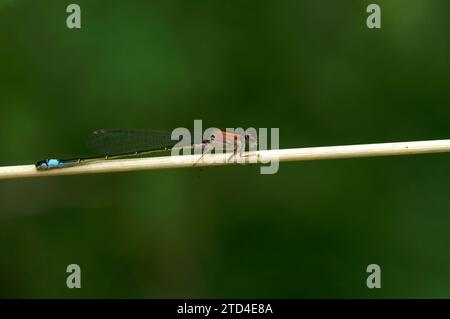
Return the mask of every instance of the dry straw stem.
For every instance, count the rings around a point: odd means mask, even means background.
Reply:
[[[207,154],[201,160],[199,155],[166,156],[158,157],[140,158],[113,160],[106,160],[72,167],[42,171],[37,171],[34,165],[25,165],[0,167],[0,179],[14,179],[18,178],[84,174],[122,172],[144,170],[190,167],[200,167],[226,165],[239,165],[234,158],[229,159],[229,154]],[[450,152],[450,139],[448,140],[440,140],[405,142],[334,146],[322,147],[268,150],[247,153],[247,164],[259,164],[277,160],[281,162],[331,159],[344,158],[370,157]],[[253,163],[248,163],[248,159],[253,159]]]

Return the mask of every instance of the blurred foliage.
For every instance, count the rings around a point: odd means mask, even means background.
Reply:
[[[169,130],[181,126],[192,128],[194,119],[203,119],[205,127],[280,127],[280,147],[294,147],[449,138],[450,31],[449,0],[418,0],[376,1],[382,8],[382,30],[370,30],[365,26],[367,1],[301,0],[263,1],[75,1],[82,7],[82,29],[70,30],[65,27],[67,1],[1,1],[0,11],[0,164],[5,165],[28,163],[47,157],[78,156],[85,153],[84,138],[93,130],[106,127],[130,127]],[[278,175],[260,176],[258,167],[239,167],[169,170],[86,176],[0,181],[0,297],[331,297],[450,297],[450,242],[449,155],[433,155],[295,163],[282,163]],[[382,290],[366,289],[366,266],[373,262],[382,266]],[[82,267],[82,290],[66,289],[66,265],[76,263]]]

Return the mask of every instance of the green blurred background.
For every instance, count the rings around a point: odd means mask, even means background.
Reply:
[[[194,119],[202,119],[205,127],[279,127],[281,148],[380,142],[450,138],[450,2],[446,0],[416,0],[376,1],[382,8],[382,30],[369,30],[366,26],[366,6],[374,1],[345,0],[272,1],[76,1],[82,9],[82,29],[70,30],[65,26],[67,1],[0,0],[0,165],[30,164],[42,158],[85,155],[84,139],[97,128],[126,127],[168,130],[181,126],[192,128]],[[278,175],[260,175],[258,166],[150,171],[126,173],[0,181],[0,297],[147,297],[151,298],[254,297],[366,297],[450,297],[450,241],[449,154],[421,156],[282,163]],[[82,266],[82,289],[66,288],[66,267],[73,262]],[[381,265],[382,289],[369,290],[366,286],[366,266],[372,263]]]

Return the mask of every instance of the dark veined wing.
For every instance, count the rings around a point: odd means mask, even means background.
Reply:
[[[169,132],[140,129],[122,129],[115,128],[111,129],[100,129],[93,132],[87,139],[86,143],[89,148],[98,153],[104,155],[114,155],[157,150],[161,150],[173,147],[178,141],[171,140],[171,133]]]

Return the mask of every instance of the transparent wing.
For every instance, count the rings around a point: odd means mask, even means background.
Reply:
[[[171,140],[171,133],[169,132],[158,131],[142,129],[120,129],[114,128],[112,129],[100,129],[93,132],[88,138],[86,142],[87,146],[94,151],[100,154],[107,155],[125,154],[130,153],[139,152],[168,149],[174,146],[178,141]]]

